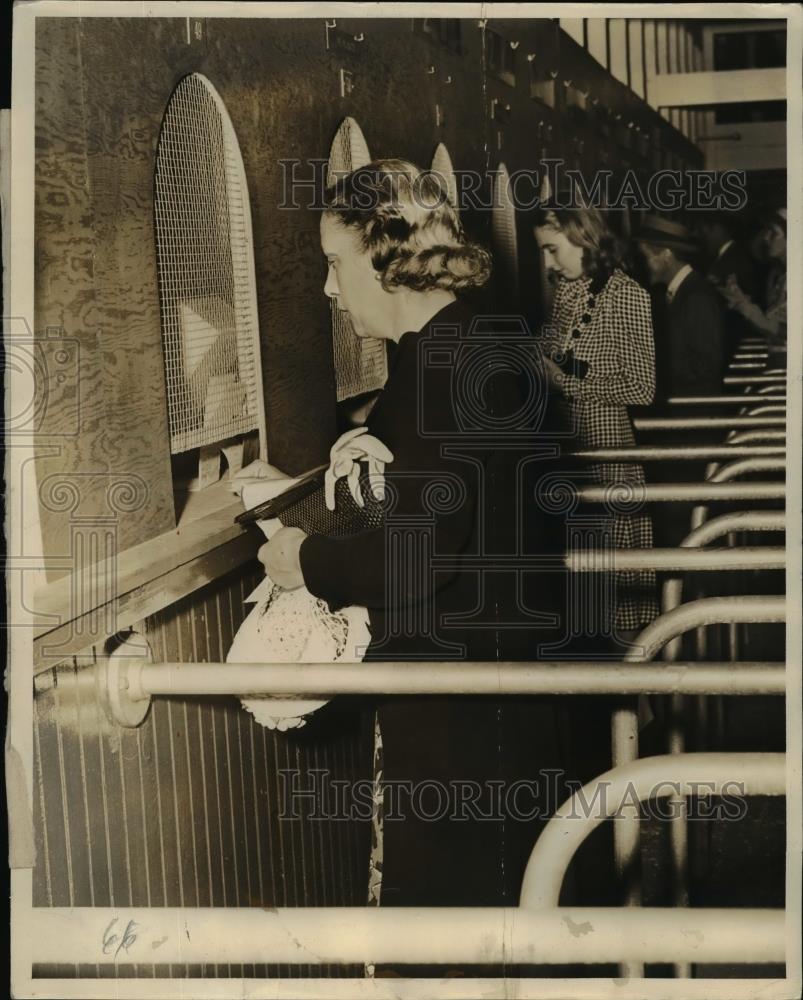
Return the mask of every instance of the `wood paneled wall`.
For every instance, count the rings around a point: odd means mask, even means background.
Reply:
[[[101,713],[92,691],[91,670],[67,663],[40,678],[34,716],[34,818],[37,846],[33,904],[39,906],[136,906],[361,906],[367,901],[369,822],[311,819],[299,803],[296,818],[281,818],[288,779],[280,771],[298,771],[297,788],[312,788],[312,770],[328,771],[333,780],[371,780],[372,724],[369,711],[352,701],[332,702],[303,729],[282,734],[259,727],[234,698],[197,699],[155,698],[145,724],[134,730],[112,726]],[[251,566],[248,572],[226,577],[144,623],[154,661],[222,661],[247,608],[242,602],[261,574]],[[345,975],[349,968],[119,966],[117,976],[184,976]],[[42,967],[38,975],[112,976],[114,967]]]

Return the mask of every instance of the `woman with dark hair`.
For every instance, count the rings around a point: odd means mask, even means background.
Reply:
[[[655,389],[654,343],[649,294],[624,272],[622,251],[599,211],[591,208],[540,209],[534,221],[535,233],[554,291],[551,316],[541,335],[545,361],[551,380],[565,399],[578,448],[630,446],[636,444],[627,407],[651,403]],[[654,572],[616,572],[615,607],[608,610],[608,627],[624,640],[631,639],[658,614]],[[652,526],[648,514],[614,514],[611,545],[616,548],[652,548]],[[642,467],[634,463],[597,463],[589,465],[587,473],[593,483],[609,486],[623,485],[636,496],[645,481]]]
[[[333,610],[352,605],[368,607],[372,637],[365,660],[498,660],[512,613],[497,589],[499,573],[482,561],[495,552],[500,531],[518,523],[513,496],[504,496],[486,429],[500,426],[507,440],[529,422],[538,425],[538,403],[547,395],[532,343],[532,369],[522,373],[522,345],[515,345],[516,376],[501,340],[458,296],[486,283],[492,264],[487,251],[468,241],[438,179],[405,161],[384,159],[344,177],[328,192],[319,230],[328,270],[324,292],[349,314],[356,336],[382,338],[394,344],[388,380],[367,419],[366,433],[385,448],[385,469],[374,466],[374,484],[363,483],[363,501],[382,477],[387,500],[383,525],[338,539],[284,528],[260,552],[270,578],[288,588],[303,584]],[[516,905],[524,861],[510,862],[511,845],[516,839],[493,796],[502,793],[506,774],[528,775],[554,744],[554,713],[528,726],[520,759],[515,757],[505,703],[486,697],[397,697],[379,703],[378,715],[384,747],[385,819],[381,900],[389,905]],[[361,448],[362,434],[350,430],[332,448],[332,475],[348,476],[378,449]],[[456,783],[471,790],[470,802],[455,801]],[[471,569],[461,569],[461,557],[475,557]],[[521,406],[525,386],[534,405]]]
[[[771,267],[768,279],[765,309],[749,298],[741,289],[731,275],[724,285],[718,286],[718,290],[730,308],[739,313],[754,328],[767,336],[770,352],[770,363],[785,363],[787,312],[787,281],[786,268],[787,246],[787,209],[780,208],[769,217],[761,233],[762,244],[771,262]]]

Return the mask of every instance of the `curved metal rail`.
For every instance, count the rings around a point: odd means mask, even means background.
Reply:
[[[561,806],[540,835],[531,854],[525,871],[519,905],[523,908],[549,909],[558,905],[560,892],[567,868],[577,850],[590,833],[607,818],[620,815],[635,796],[640,803],[656,797],[698,795],[703,787],[707,794],[734,794],[735,783],[741,795],[784,795],[786,790],[786,759],[784,753],[695,754],[651,756],[613,768],[576,792]]]
[[[764,405],[742,408],[741,415],[751,418],[764,416],[770,414],[786,414],[786,406],[785,405]]]
[[[733,532],[785,531],[786,518],[784,512],[762,511],[740,511],[722,515],[706,522],[681,541],[681,546],[698,548]],[[685,802],[675,798],[676,812],[671,821],[670,834],[671,850],[674,873],[674,901],[676,906],[687,906],[689,901],[689,872],[688,868],[689,836],[685,813]],[[675,693],[670,697],[670,710],[668,751],[672,754],[681,754],[686,750],[684,724],[687,695]],[[662,591],[662,613],[667,613],[680,605],[683,591],[683,575],[665,580]],[[668,641],[663,649],[664,663],[675,662],[682,652],[682,640],[676,637]],[[705,698],[697,695],[695,707],[698,729],[704,728]],[[678,964],[675,971],[678,977],[688,976],[689,969]],[[731,667],[738,669],[739,663],[731,663]]]
[[[730,621],[758,623],[777,623],[786,621],[786,598],[773,596],[751,596],[707,597],[686,603],[661,615],[643,630],[625,657],[625,662],[650,662],[672,638],[699,626],[726,623]]]
[[[766,471],[783,472],[786,468],[786,461],[772,458],[758,458],[754,459],[739,459],[712,470],[707,474],[706,483],[715,484],[722,484],[733,481],[743,475]],[[694,508],[691,515],[690,530],[694,530],[702,524],[707,516],[708,507],[703,504]]]
[[[746,430],[742,431],[732,431],[726,438],[727,443],[737,445],[759,442],[785,442],[786,438],[786,431],[758,430]]]
[[[647,662],[654,659],[666,643],[676,636],[699,626],[733,621],[750,622],[785,622],[786,610],[785,598],[758,596],[705,598],[685,604],[659,617],[642,631],[625,657],[625,662]],[[617,871],[626,876],[626,901],[634,906],[640,898],[640,886],[636,873],[635,862],[639,848],[639,824],[637,811],[633,808],[623,809],[621,819],[614,828],[614,854]],[[623,708],[614,711],[612,717],[612,759],[615,767],[628,765],[638,758],[638,722],[636,710]]]
[[[786,516],[784,512],[766,511],[740,511],[721,515],[705,522],[688,534],[680,543],[681,548],[701,548],[710,542],[734,532],[784,532],[786,525]],[[683,588],[683,576],[665,579],[662,590],[662,614],[673,610],[681,604]],[[664,649],[664,659],[674,661],[680,653],[682,644],[679,637],[669,640]]]

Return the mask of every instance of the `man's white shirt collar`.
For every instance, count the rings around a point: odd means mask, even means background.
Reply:
[[[685,264],[675,275],[667,287],[666,296],[667,303],[671,303],[677,292],[680,286],[687,276],[691,273],[692,269],[691,265]]]

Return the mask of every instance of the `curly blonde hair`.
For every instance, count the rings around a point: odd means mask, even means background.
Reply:
[[[339,179],[324,193],[325,212],[347,229],[353,230],[363,252],[368,253],[385,289],[403,286],[420,292],[438,289],[459,292],[481,287],[491,275],[491,256],[482,246],[467,241],[456,211],[449,202],[445,184],[437,173],[422,170],[410,162],[399,159],[375,160]]]

